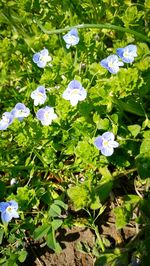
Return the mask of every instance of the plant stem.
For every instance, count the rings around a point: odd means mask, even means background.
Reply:
[[[105,248],[100,235],[98,229],[98,227],[94,225],[94,228],[93,228],[95,231],[95,233],[97,237],[99,243],[103,253],[105,250]]]
[[[125,28],[121,26],[118,26],[110,24],[82,24],[73,26],[60,29],[57,29],[49,31],[44,28],[39,21],[34,19],[35,22],[44,33],[49,34],[49,35],[62,33],[71,30],[72,28],[83,29],[88,28],[103,29],[107,29],[120,31],[132,34],[146,42],[150,43],[150,39],[146,36],[134,30],[128,29],[130,28]]]

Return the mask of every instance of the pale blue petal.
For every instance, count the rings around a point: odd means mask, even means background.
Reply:
[[[0,119],[0,130],[6,130],[8,128],[9,124],[10,123],[8,123],[2,119],[1,121]]]
[[[45,94],[45,87],[43,86],[39,86],[38,88],[37,86],[37,91],[43,94]]]
[[[106,132],[102,134],[102,136],[105,140],[109,141],[113,141],[114,139],[115,138],[113,133],[111,132]]]
[[[63,92],[62,96],[64,99],[69,100],[70,100],[70,91],[71,90],[67,89]]]
[[[40,60],[37,64],[38,67],[43,68],[45,67],[47,62],[41,60],[41,62]]]
[[[78,32],[76,28],[74,28],[72,29],[71,30],[69,33],[72,35],[76,35],[74,36],[78,37]]]
[[[109,67],[108,66],[108,60],[106,59],[104,59],[100,61],[100,65],[105,68]]]
[[[9,223],[7,222],[11,221],[12,217],[11,213],[4,211],[3,213],[2,211],[1,218],[4,224],[5,223]]]
[[[94,144],[95,145],[97,149],[101,150],[103,147],[103,140],[102,136],[99,136],[95,139]]]
[[[78,104],[78,100],[79,102],[78,96],[73,96],[75,97],[70,97],[70,102],[72,106],[76,106]]]
[[[101,153],[106,156],[111,156],[113,154],[114,150],[112,147],[110,147],[106,146],[108,147],[104,147],[101,149]]]
[[[48,49],[44,48],[44,49],[40,51],[40,55],[44,56],[48,56],[49,52]]]
[[[19,218],[19,215],[17,211],[15,210],[14,209],[11,213],[12,218]]]
[[[1,202],[0,205],[0,212],[4,212],[9,205],[9,203],[7,202]]]
[[[42,120],[40,121],[44,120],[44,117],[45,111],[42,107],[42,109],[39,109],[36,114],[36,117],[40,120]]]
[[[13,207],[16,211],[18,208],[18,203],[14,200],[12,200],[8,202],[12,208]]]
[[[34,63],[38,63],[40,58],[40,53],[37,53],[33,55],[33,61]]]
[[[76,80],[72,80],[69,84],[68,87],[71,89],[78,89],[82,88],[82,86],[80,82]]]
[[[119,145],[119,143],[115,141],[110,141],[109,144],[109,146],[113,148],[117,148]]]

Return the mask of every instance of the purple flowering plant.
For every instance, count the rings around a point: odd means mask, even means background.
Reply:
[[[0,202],[0,206],[1,218],[3,223],[7,223],[11,221],[13,217],[14,218],[19,218],[18,209],[18,203],[16,201],[12,200],[11,201],[5,202]]]
[[[27,107],[22,103],[17,103],[14,108],[11,112],[11,114],[12,114],[14,118],[18,118],[19,121],[23,121],[24,118],[29,116],[30,112],[29,108]]]
[[[114,148],[117,148],[119,145],[119,143],[114,140],[115,138],[113,133],[111,132],[106,132],[104,133],[100,136],[99,136],[95,139],[94,144],[98,150],[100,150],[103,155],[107,156],[111,156],[114,152]]]
[[[106,58],[100,61],[100,65],[108,70],[110,73],[115,74],[119,71],[119,67],[124,65],[124,63],[120,61],[117,55],[111,55]]]
[[[116,52],[117,52],[117,55],[121,58],[123,62],[127,63],[131,63],[133,62],[135,57],[137,57],[137,46],[132,44],[130,45],[129,45],[123,48],[118,48]]]
[[[45,126],[51,125],[52,121],[56,119],[57,117],[57,116],[54,111],[54,108],[49,106],[45,106],[45,107],[38,110],[36,114],[37,119],[42,122],[40,123]]]
[[[12,124],[14,117],[12,113],[10,112],[5,112],[4,114],[3,112],[2,119],[0,121],[0,130],[6,130],[10,124]]]
[[[64,92],[63,93],[62,97],[67,100],[69,100],[72,106],[76,106],[77,105],[79,101],[81,101],[85,100],[86,96],[87,96],[87,92],[86,91],[82,86],[82,85],[79,81],[75,80],[72,80],[68,85],[68,86]]]
[[[45,48],[39,52],[34,54],[33,57],[33,62],[36,63],[39,68],[44,68],[47,64],[48,62],[52,61],[52,58],[49,54],[49,53],[48,49]]]
[[[150,133],[149,84],[149,66],[150,58],[149,41],[148,0],[141,5],[139,1],[123,1],[121,6],[115,1],[109,5],[109,1],[81,1],[81,5],[73,1],[63,1],[62,5],[56,1],[31,1],[25,0],[17,2],[18,11],[12,0],[7,6],[2,2],[3,9],[1,48],[0,107],[1,113],[0,122],[0,242],[2,249],[0,264],[20,265],[24,257],[22,253],[31,240],[34,246],[36,240],[43,245],[47,244],[49,248],[57,252],[61,250],[56,237],[58,228],[75,225],[78,217],[85,227],[92,229],[95,241],[90,248],[91,256],[97,266],[101,263],[119,265],[131,265],[133,257],[137,255],[140,259],[147,253],[144,244],[144,235],[147,231],[149,196],[150,151],[149,146]],[[113,226],[123,234],[123,240],[119,246],[115,240],[104,235],[100,227],[104,225],[111,227],[108,218],[113,214]],[[139,242],[138,249],[131,238],[126,238],[126,229],[131,229],[131,234],[135,234]],[[118,250],[113,257],[113,248]],[[53,66],[49,68],[52,60]],[[61,262],[55,263],[61,266]],[[28,260],[23,263],[28,264]],[[144,223],[140,224],[143,219]]]
[[[34,101],[34,104],[35,106],[44,104],[46,100],[47,96],[46,98],[46,91],[44,86],[38,86],[36,90],[35,90],[31,93],[31,97]]]
[[[66,48],[68,49],[71,47],[69,46],[74,46],[78,44],[79,42],[79,38],[77,29],[73,28],[74,29],[71,29],[68,33],[63,36],[63,38],[66,43]]]

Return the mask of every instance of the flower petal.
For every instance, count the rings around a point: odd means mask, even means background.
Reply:
[[[0,212],[4,212],[9,205],[9,203],[7,202],[1,202],[0,205]]]
[[[103,140],[102,136],[99,136],[95,139],[94,144],[95,145],[97,149],[101,150],[103,147]]]
[[[7,223],[12,219],[12,215],[9,213],[5,211],[3,213],[2,211],[1,218],[3,222],[3,223]]]
[[[109,141],[113,141],[115,137],[113,133],[111,132],[106,132],[102,134],[102,136],[105,140]]]
[[[7,203],[9,203],[12,208],[13,206],[13,209],[17,210],[18,208],[18,203],[14,200],[12,200]]]
[[[106,156],[111,156],[113,154],[114,150],[112,147],[110,147],[106,146],[108,147],[104,147],[101,149],[101,153]]]
[[[72,97],[70,97],[70,102],[72,106],[76,106],[77,105],[79,100],[77,96],[76,97],[74,96]]]
[[[113,148],[117,148],[119,145],[119,143],[115,141],[109,141],[109,146]]]

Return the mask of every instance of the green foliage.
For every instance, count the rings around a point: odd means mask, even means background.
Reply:
[[[16,119],[7,130],[0,131],[0,201],[17,200],[19,207],[19,219],[12,219],[6,228],[0,223],[0,238],[1,250],[0,265],[11,266],[19,265],[25,261],[27,254],[25,248],[28,238],[39,241],[44,241],[50,249],[60,253],[61,248],[56,239],[57,230],[67,224],[73,212],[76,220],[77,212],[84,210],[90,215],[90,223],[84,223],[95,231],[100,248],[95,265],[126,265],[130,264],[131,253],[136,251],[143,260],[147,262],[149,239],[146,233],[150,215],[149,204],[150,150],[149,145],[150,135],[149,82],[150,53],[148,40],[141,36],[150,37],[149,8],[149,0],[126,1],[94,0],[90,1],[60,0],[45,1],[33,0],[1,0],[0,7],[1,40],[0,47],[1,60],[0,65],[1,74],[0,79],[0,104],[1,116],[4,112],[11,111],[18,102],[24,103],[30,110],[30,115],[21,122]],[[108,238],[101,242],[94,226],[95,220],[99,225],[107,223],[107,215],[103,215],[104,209],[108,215],[114,205],[115,224],[118,229],[122,229],[131,222],[138,223],[142,237],[138,237],[139,245],[130,242],[125,252],[108,245]],[[116,54],[116,48],[127,46],[134,43],[137,47],[137,56],[132,64],[124,64],[117,74],[111,74],[98,63],[111,54]],[[40,85],[45,85],[47,98],[45,105],[53,106],[58,117],[50,126],[43,126],[36,118],[36,113],[40,107],[34,106],[30,93]],[[77,29],[80,39],[78,45],[66,49],[65,43],[62,37],[68,31],[64,30],[57,34],[49,34],[44,32],[79,24],[101,24],[103,28],[87,27]],[[87,92],[87,98],[74,107],[61,96],[72,79],[78,79]],[[110,157],[104,157],[94,144],[95,138],[107,131],[113,132],[119,146]],[[53,61],[44,68],[38,68],[32,59],[34,53],[41,51],[44,47],[48,49]],[[16,183],[10,184],[14,178]],[[115,29],[112,25],[119,27]]]

